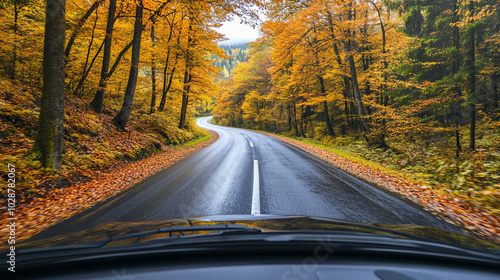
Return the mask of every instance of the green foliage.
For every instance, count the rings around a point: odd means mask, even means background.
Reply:
[[[223,45],[219,46],[225,51],[225,55],[229,58],[222,59],[216,55],[212,55],[211,59],[214,60],[211,65],[221,68],[221,78],[224,80],[229,78],[233,76],[234,72],[233,71],[236,66],[242,62],[244,62],[246,59],[248,51],[248,44],[237,44],[235,45]]]
[[[0,153],[0,162],[4,165],[10,164],[15,166],[16,172],[16,195],[21,199],[29,195],[36,193],[38,187],[48,180],[54,180],[57,176],[49,169],[45,169],[38,160],[28,156],[26,156],[27,150],[23,150],[24,153],[16,155],[12,155]],[[0,176],[3,178],[7,178],[8,172],[7,168],[2,168],[0,171]],[[7,192],[7,188],[0,188],[0,197],[6,197]]]
[[[202,136],[198,138],[189,142],[184,144],[185,147],[189,147],[197,144],[204,141],[209,139],[211,137],[209,133],[203,133],[200,135],[197,136]]]
[[[196,138],[201,134],[200,129],[195,125],[193,120],[188,119],[186,124],[187,129],[179,129],[178,126],[177,120],[171,118],[160,112],[144,116],[144,123],[148,125],[153,128],[155,133],[159,134],[163,143],[169,145],[178,145],[189,141]]]
[[[390,169],[395,170],[415,179],[437,190],[444,190],[470,202],[478,207],[488,211],[493,214],[500,214],[500,161],[499,144],[500,134],[490,130],[489,126],[480,126],[478,130],[483,135],[478,142],[483,148],[473,153],[461,153],[459,159],[454,156],[453,146],[441,141],[439,137],[428,139],[421,139],[416,142],[410,142],[406,139],[391,140],[391,148],[385,149],[369,148],[363,139],[357,139],[353,137],[323,137],[323,144],[357,157],[362,158]],[[465,127],[461,133],[466,133]],[[424,141],[428,141],[425,148]]]

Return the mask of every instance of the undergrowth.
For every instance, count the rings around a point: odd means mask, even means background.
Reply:
[[[369,147],[364,139],[358,135],[348,136],[305,138],[291,137],[315,145],[332,148],[335,152],[355,160],[377,165],[396,172],[421,184],[460,200],[466,201],[476,208],[487,212],[493,215],[500,215],[500,130],[497,122],[488,122],[477,127],[477,147],[475,151],[466,150],[460,153],[458,158],[455,154],[454,140],[451,135],[441,135],[433,139],[417,139],[391,138],[387,140],[389,147],[385,149]],[[460,135],[467,135],[468,127],[463,127]],[[462,145],[466,145],[469,139],[463,138]]]
[[[160,113],[131,115],[129,124],[125,132],[117,130],[111,121],[115,113],[107,107],[101,115],[96,113],[90,109],[89,102],[74,96],[65,97],[65,115],[62,166],[59,175],[43,167],[30,153],[36,134],[39,112],[40,91],[0,78],[0,162],[2,166],[0,174],[6,181],[7,175],[7,164],[13,164],[16,169],[16,195],[22,200],[42,195],[51,189],[57,187],[64,187],[76,182],[84,181],[93,176],[99,175],[99,171],[110,167],[121,162],[138,160],[159,152],[168,146],[175,146],[198,139],[206,139],[207,132],[197,127],[192,119],[188,119],[187,129],[183,130],[179,129],[174,118]],[[5,196],[6,189],[2,188],[0,192],[0,198]]]

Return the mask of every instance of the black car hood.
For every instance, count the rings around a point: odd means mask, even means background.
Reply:
[[[429,227],[408,224],[396,225],[388,225],[372,223],[358,223],[332,219],[303,216],[259,215],[222,215],[218,216],[208,216],[145,222],[127,222],[105,223],[87,230],[33,241],[28,240],[18,245],[18,249],[26,249],[52,247],[86,244],[123,235],[155,230],[163,228],[195,226],[237,224],[260,229],[264,232],[295,231],[330,231],[350,233],[379,234],[408,239],[421,239],[458,246],[484,250],[500,250],[500,245],[470,236]],[[142,242],[138,239],[130,239],[128,243],[135,243]]]

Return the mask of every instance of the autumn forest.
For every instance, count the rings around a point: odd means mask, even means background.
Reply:
[[[237,0],[134,0],[1,0],[0,5],[0,133],[1,161],[11,163],[25,170],[19,185],[27,202],[47,194],[53,189],[87,180],[110,166],[144,159],[167,149],[189,146],[215,136],[195,125],[195,117],[213,115],[213,124],[263,131],[305,142],[400,174],[432,190],[466,204],[467,208],[492,218],[488,227],[500,229],[500,89],[500,3],[496,0],[312,0]],[[223,44],[225,37],[217,30],[223,23],[236,17],[244,23],[260,29],[261,35],[255,42],[230,46]]]

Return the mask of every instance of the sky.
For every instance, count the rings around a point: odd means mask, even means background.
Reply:
[[[218,30],[218,31],[226,36],[229,40],[219,43],[222,45],[229,45],[239,43],[244,43],[253,41],[259,36],[259,32],[258,28],[254,29],[249,26],[244,24],[240,24],[240,17],[235,16],[233,20],[229,22],[224,23]]]

